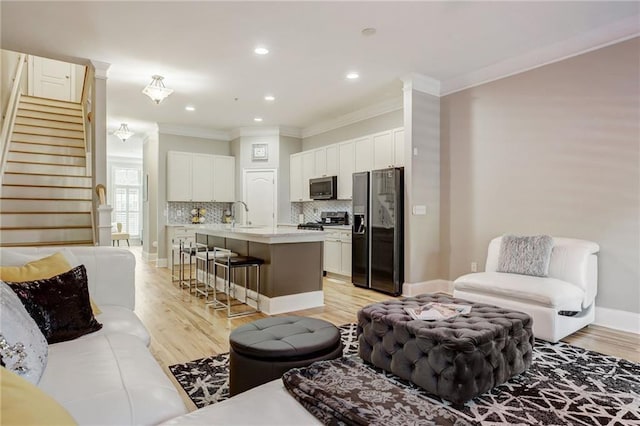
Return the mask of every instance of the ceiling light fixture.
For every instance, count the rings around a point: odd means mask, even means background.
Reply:
[[[271,95],[266,95],[264,98],[265,101],[274,101],[275,99],[275,97]]]
[[[254,120],[256,122],[261,122],[264,120],[260,117],[255,117]]]
[[[166,88],[163,82],[164,77],[159,75],[153,75],[152,80],[141,92],[146,95],[157,104],[160,103],[172,93],[173,93],[173,89]]]
[[[347,79],[354,80],[359,78],[359,74],[356,72],[351,72],[346,75],[346,77]]]
[[[189,112],[195,111],[195,107],[191,106],[186,106],[185,109],[187,111],[191,111]]]
[[[134,135],[134,132],[130,131],[127,124],[126,123],[122,123],[119,129],[113,132],[113,134],[124,142],[129,138]]]
[[[259,55],[265,55],[269,53],[269,51],[267,48],[263,47],[256,47],[254,50],[255,53]]]

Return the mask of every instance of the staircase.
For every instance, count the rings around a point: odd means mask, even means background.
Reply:
[[[82,106],[78,103],[27,96],[21,96],[10,141],[8,155],[0,189],[0,246],[75,245],[94,245],[92,224],[92,179],[87,174]]]

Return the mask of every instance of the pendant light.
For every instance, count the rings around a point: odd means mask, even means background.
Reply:
[[[113,134],[119,138],[124,142],[130,137],[134,135],[134,132],[130,131],[127,124],[126,123],[122,123],[119,129],[113,132]]]
[[[164,77],[159,75],[152,75],[152,81],[141,91],[157,104],[161,102],[173,92],[173,89],[166,88],[163,82]]]

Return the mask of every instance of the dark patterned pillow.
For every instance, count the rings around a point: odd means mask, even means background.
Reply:
[[[98,323],[93,314],[90,303],[86,270],[83,264],[71,270],[51,278],[33,281],[18,283],[7,282],[20,299],[50,344],[70,340],[98,330],[102,328],[102,324]]]

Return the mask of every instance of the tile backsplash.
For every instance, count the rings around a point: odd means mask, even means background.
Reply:
[[[187,224],[191,223],[191,209],[206,209],[205,219],[205,223],[222,223],[224,211],[231,208],[231,203],[198,202],[168,202],[168,213],[167,222],[173,224]]]
[[[304,222],[315,222],[320,221],[321,212],[326,211],[347,211],[349,214],[349,223],[352,224],[352,201],[348,200],[323,200],[319,201],[299,202],[291,202],[291,219],[292,223],[298,223],[299,214],[304,214]]]

